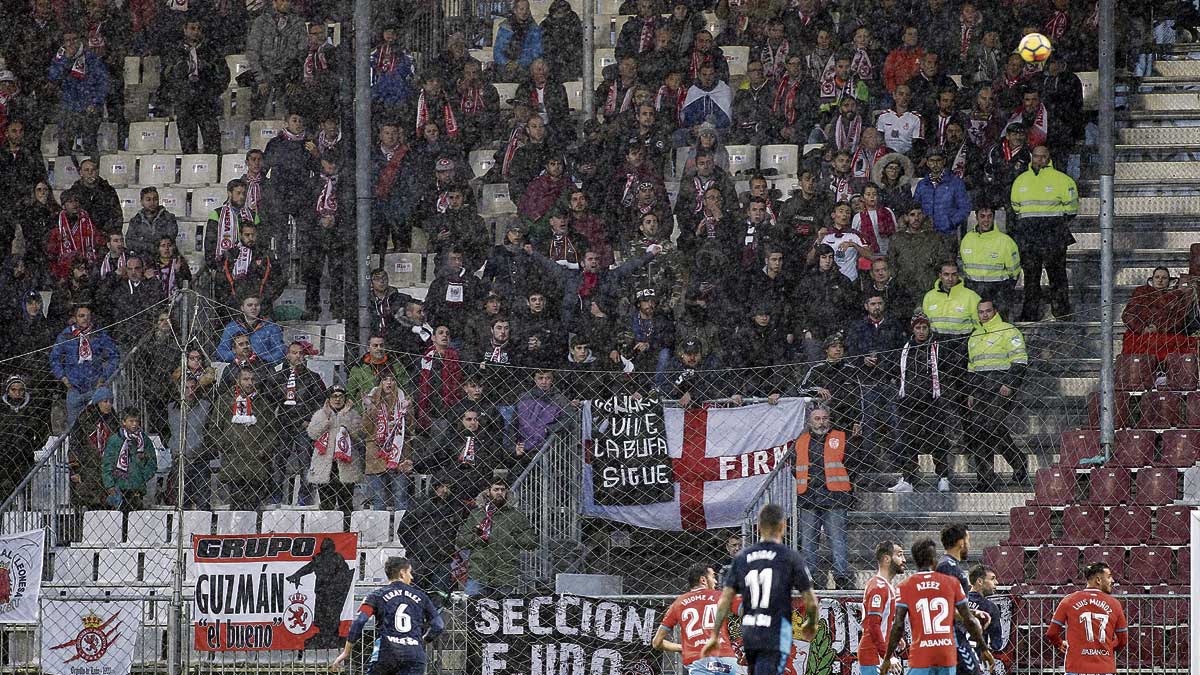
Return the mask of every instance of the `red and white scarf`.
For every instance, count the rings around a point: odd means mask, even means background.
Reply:
[[[773,79],[777,77],[785,77],[786,67],[786,63],[789,53],[789,42],[784,38],[777,47],[772,47],[769,41],[764,43],[760,51],[759,59],[764,67],[764,73],[767,79]]]
[[[170,298],[176,289],[176,273],[174,263],[178,258],[173,258],[164,264],[160,263],[158,266],[158,277],[163,286],[165,294]]]
[[[966,162],[966,144],[963,143],[956,152],[953,159],[950,163],[949,167],[952,172],[960,178],[965,178]]]
[[[72,323],[69,339],[73,340],[78,338],[77,349],[77,363],[91,362],[94,355],[89,338],[92,328],[87,331],[82,331],[76,324]]]
[[[938,360],[938,344],[935,340],[929,347],[932,388],[932,398],[937,399],[941,396]],[[902,349],[900,359],[900,376],[899,395],[902,399],[906,394],[908,359],[909,351],[914,347],[910,341]]]
[[[693,187],[695,194],[694,214],[699,213],[703,210],[704,204],[703,200],[704,194],[709,188],[716,184],[716,178],[710,178],[706,181],[702,181],[698,175],[693,178]]]
[[[1027,134],[1028,144],[1032,147],[1043,144],[1046,140],[1048,134],[1047,111],[1044,104],[1040,104],[1034,116],[1033,124],[1027,124]],[[1016,122],[1020,122],[1025,123],[1025,114],[1027,112],[1023,105],[1015,110],[1008,123],[1011,125]]]
[[[416,119],[416,135],[422,136],[424,126],[430,121],[430,115],[425,93],[423,90],[418,97]],[[457,138],[459,130],[454,113],[448,102],[443,102],[441,111],[446,135],[452,138]]]
[[[1043,29],[1043,33],[1053,41],[1059,41],[1067,31],[1070,25],[1069,15],[1065,11],[1055,10],[1047,21]]]
[[[482,113],[484,106],[484,100],[482,94],[482,87],[478,84],[466,86],[465,91],[461,91],[460,102],[460,109],[465,117],[472,117]]]
[[[319,216],[335,216],[338,210],[337,195],[337,190],[338,176],[322,174],[320,177],[323,182],[321,191],[319,192],[316,203],[316,211]]]
[[[76,54],[71,58],[72,64],[69,72],[69,76],[77,80],[82,80],[86,78],[87,74],[86,51],[81,44]],[[57,54],[57,58],[65,60],[67,56],[64,49],[60,48]]]
[[[235,280],[239,280],[245,277],[248,273],[253,257],[253,250],[239,242],[238,247],[238,254],[235,259],[231,273]]]
[[[115,271],[113,267],[112,255],[105,255],[101,262],[98,274],[102,280]],[[119,269],[125,267],[127,254],[123,251],[116,261],[116,268]]]
[[[838,151],[844,150],[852,153],[856,152],[858,144],[861,138],[862,128],[862,117],[856,113],[852,121],[848,126],[844,122],[844,116],[839,114],[835,124],[835,146]]]
[[[711,53],[701,53],[699,50],[693,49],[689,59],[689,63],[688,82],[694,82],[698,78],[698,74],[701,67],[707,64],[713,64],[713,57]]]
[[[87,244],[96,240],[97,234],[93,223],[88,213],[80,208],[77,213],[77,224],[72,228],[65,210],[60,212],[58,218],[58,226],[62,252],[68,255],[83,253],[89,261],[95,262],[96,251]]]
[[[399,466],[404,449],[408,401],[402,392],[398,392],[398,399],[390,405],[382,400],[377,406],[375,420],[375,439],[377,446],[377,457],[386,460],[388,470],[395,470]]]
[[[842,176],[840,177],[833,173],[830,179],[829,188],[834,197],[834,201],[848,201],[853,194],[853,190],[851,184],[851,175]]]
[[[247,173],[243,176],[243,180],[247,183],[247,192],[245,208],[251,212],[257,212],[261,198],[261,188],[264,176],[262,171],[255,175]]]
[[[99,55],[103,55],[103,51],[106,47],[107,43],[103,33],[103,22],[97,22],[89,25],[87,33],[87,47],[95,52]]]
[[[104,418],[98,419],[94,428],[88,435],[89,442],[98,453],[98,454],[103,455],[108,441],[114,432]]]
[[[656,19],[652,17],[646,19],[642,19],[642,25],[639,37],[639,44],[637,53],[640,54],[653,50],[655,41],[656,23]]]
[[[617,104],[619,83],[615,81],[611,83],[603,110],[603,114],[607,117],[610,117],[618,112],[626,112],[629,108],[632,102],[633,86],[626,88],[624,94],[621,98],[619,109]]]
[[[509,141],[506,146],[502,162],[502,174],[506,179],[509,175],[510,165],[512,159],[519,148],[525,145],[526,140],[525,127],[522,123],[511,132]]]
[[[312,82],[319,71],[323,72],[328,70],[328,65],[323,47],[329,42],[321,44],[317,49],[309,51],[303,63],[303,80],[306,84]]]
[[[380,73],[391,74],[396,70],[398,63],[396,52],[390,43],[386,42],[375,50],[375,70]]]
[[[1005,161],[1007,162],[1011,161],[1014,155],[1026,146],[1021,146],[1015,149],[1011,147],[1006,138],[1001,141],[1001,149],[1003,153]]]
[[[122,428],[121,433],[122,439],[122,443],[113,472],[113,476],[120,478],[126,478],[129,474],[132,454],[142,452],[144,441],[141,432],[131,433]]]
[[[881,146],[874,151],[870,151],[860,145],[855,151],[851,159],[852,175],[856,178],[864,178],[869,179],[874,165],[878,160],[890,151],[885,146]]]
[[[317,142],[318,147],[321,152],[333,151],[342,138],[342,134],[340,129],[339,129],[335,138],[329,138],[328,134],[323,130],[318,133]]]
[[[293,406],[297,405],[296,395],[297,393],[297,372],[295,368],[289,368],[288,377],[285,386],[285,397],[283,405],[288,406]]]
[[[228,201],[219,209],[218,216],[217,244],[219,253],[230,250],[240,239],[240,222],[243,217],[252,222],[253,216],[246,211],[246,206],[240,209],[234,208]]]
[[[960,59],[965,59],[975,35],[982,22],[978,17],[974,22],[968,23],[960,21]]]
[[[564,261],[570,263],[579,264],[579,258],[577,250],[570,238],[563,235],[554,235],[549,242],[549,250],[547,258],[553,262]]]
[[[253,412],[253,401],[257,392],[252,392],[247,395],[243,395],[239,387],[235,387],[234,397],[231,409],[231,424],[252,425],[257,424],[257,420]]]
[[[279,135],[288,141],[297,142],[302,142],[306,140],[307,136],[305,132],[294,133],[286,128],[280,130]]]
[[[772,113],[784,115],[789,126],[795,123],[797,115],[795,101],[801,82],[801,77],[793,81],[786,75],[780,81],[775,93],[772,109]],[[780,108],[782,104],[782,112]]]
[[[856,48],[852,56],[850,67],[850,72],[859,76],[861,79],[869,81],[873,79],[875,65],[871,60],[869,52],[864,48]]]
[[[353,445],[348,431],[345,426],[339,426],[334,437],[334,459],[344,463],[349,463],[352,459],[352,451]],[[329,447],[330,433],[327,429],[317,440],[313,446],[318,455],[322,456],[328,453]]]
[[[464,439],[463,446],[459,453],[458,460],[463,464],[474,464],[476,456],[476,447],[475,449],[476,440],[474,436],[469,436]],[[481,531],[484,530],[486,524],[486,532],[481,532],[485,536],[490,535],[491,518],[490,514],[485,518],[485,522],[481,524]]]
[[[664,83],[659,89],[656,95],[655,102],[656,111],[662,111],[664,103],[669,102],[673,100],[677,116],[681,110],[686,99],[686,89],[681,87],[678,91],[672,90]]]

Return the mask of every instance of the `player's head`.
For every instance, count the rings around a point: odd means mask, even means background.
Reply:
[[[711,589],[716,588],[716,578],[715,573],[711,565],[704,563],[695,563],[689,567],[686,579],[686,588],[691,589],[699,587],[706,589]]]
[[[875,551],[875,558],[879,571],[893,576],[905,573],[906,560],[903,548],[892,540],[884,540],[879,543]]]
[[[758,516],[758,523],[761,539],[782,539],[786,526],[786,522],[782,508],[776,504],[768,504],[761,509]]]
[[[1106,562],[1095,562],[1087,566],[1084,570],[1084,574],[1089,588],[1095,588],[1100,590],[1105,593],[1111,593],[1113,588],[1113,580],[1111,568]]]
[[[912,548],[912,556],[919,571],[928,571],[933,569],[936,563],[937,549],[937,545],[932,539],[924,538],[916,542]]]
[[[406,557],[389,557],[385,563],[384,570],[387,577],[390,581],[402,581],[406,583],[411,583],[413,575],[411,562]]]
[[[980,564],[971,569],[968,577],[972,590],[986,597],[994,593],[997,585],[997,579],[993,568]]]
[[[947,553],[954,554],[959,560],[963,560],[967,557],[969,549],[969,533],[968,529],[965,525],[957,524],[954,524],[943,527],[940,533],[940,537],[943,548]]]

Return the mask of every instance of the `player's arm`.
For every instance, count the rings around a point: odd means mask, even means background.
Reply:
[[[816,630],[819,620],[819,601],[813,590],[810,588],[801,593],[801,599],[804,605],[805,613],[800,626],[800,637],[804,640],[811,641],[815,635]]]
[[[971,639],[975,641],[980,657],[988,667],[987,672],[991,672],[995,662],[989,646],[983,635],[981,625],[968,605],[963,595],[961,601],[956,603],[956,609]]]
[[[1067,604],[1065,598],[1058,606],[1047,628],[1045,636],[1046,640],[1061,651],[1066,651],[1066,646],[1063,634],[1066,624],[1066,610]]]
[[[423,602],[426,622],[425,620],[426,629],[422,638],[427,642],[431,642],[441,635],[445,628],[445,624],[439,610],[427,596]]]
[[[721,631],[721,627],[725,625],[729,617],[735,593],[735,589],[731,586],[725,586],[717,606],[716,615],[713,630],[708,640],[702,649],[701,656],[705,657],[709,656],[718,649]]]
[[[682,653],[682,645],[666,638],[672,633],[664,626],[660,625],[652,639],[651,645],[654,649],[666,652]]]
[[[368,602],[364,602],[351,625],[346,641],[342,650],[329,666],[330,672],[340,672],[343,663],[351,656],[354,643],[361,639],[363,630],[367,622],[374,613],[374,607],[370,604],[368,597]]]
[[[870,638],[880,658],[884,656],[885,641],[882,631],[882,612],[878,610],[884,601],[879,589],[873,588],[864,600],[864,607],[868,609],[863,622],[863,629]]]
[[[891,664],[891,660],[900,641],[903,637],[905,622],[908,613],[907,606],[903,604],[897,604],[896,611],[888,637],[885,652],[880,664],[880,675],[886,675]]]
[[[1116,619],[1114,632],[1115,642],[1113,647],[1113,651],[1126,648],[1128,641],[1128,626],[1126,617],[1122,607],[1118,604],[1116,610]]]

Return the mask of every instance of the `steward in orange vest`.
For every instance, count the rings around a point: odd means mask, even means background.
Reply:
[[[831,430],[824,436],[823,449],[823,463],[814,469],[810,463],[809,450],[813,435],[807,431],[796,441],[795,452],[795,469],[796,489],[797,495],[805,495],[808,491],[811,474],[824,475],[824,489],[833,493],[848,493],[853,489],[845,463],[845,457],[847,441],[845,431]],[[817,435],[816,440],[820,441],[821,437]]]

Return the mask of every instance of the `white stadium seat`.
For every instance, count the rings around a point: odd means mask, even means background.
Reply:
[[[780,177],[797,175],[799,148],[795,145],[765,145],[760,148],[759,170],[765,170],[775,168]]]
[[[391,514],[387,511],[366,510],[368,511],[355,511],[351,513],[350,531],[359,533],[360,545],[385,544],[391,540],[390,533]]]
[[[164,147],[167,152],[174,153],[182,153],[181,143],[178,131],[178,124],[174,121],[170,121],[167,126],[166,134],[164,143]]]
[[[229,153],[222,155],[220,162],[220,183],[225,184],[234,179],[239,178],[245,174],[246,170],[245,154],[241,153]]]
[[[594,74],[596,82],[603,82],[603,69],[608,66],[616,63],[615,50],[611,48],[595,49],[594,62]]]
[[[59,190],[64,190],[74,185],[79,178],[78,168],[75,163],[73,157],[69,156],[59,156],[54,159],[51,184],[54,189]]]
[[[114,584],[136,582],[139,578],[139,551],[135,549],[101,549],[98,556],[97,573],[97,581],[101,583]]]
[[[748,64],[750,53],[749,47],[743,46],[728,46],[721,48],[726,58],[731,78],[744,75],[747,73]]]
[[[304,518],[303,532],[308,533],[333,533],[345,531],[344,519],[344,515],[341,511],[331,510],[325,511],[313,511],[305,513]]]
[[[511,99],[515,97],[516,91],[518,85],[513,83],[499,83],[494,83],[498,93],[500,110],[510,110],[512,106],[507,102]]]
[[[214,154],[194,154],[192,155],[184,155],[181,160],[178,184],[186,186],[200,186],[218,183],[218,156]]]
[[[167,544],[167,511],[143,510],[130,512],[127,519],[127,531],[125,539],[126,543],[153,546]]]
[[[190,543],[190,538],[192,534],[204,535],[208,535],[212,534],[212,513],[209,511],[196,511],[190,510],[184,512],[182,518],[185,546]],[[173,518],[169,542],[175,542],[174,538],[178,519]]]
[[[136,176],[136,168],[137,156],[128,154],[108,154],[99,158],[99,175],[115,188],[127,186]]]
[[[143,154],[151,153],[165,149],[165,139],[166,125],[160,120],[152,120],[148,121],[131,123],[127,142],[128,146],[128,151],[132,153]]]
[[[139,163],[138,174],[138,183],[142,186],[160,186],[175,183],[175,165],[176,159],[174,155],[161,154],[143,155]]]
[[[243,154],[246,149],[246,136],[249,119],[244,116],[230,116],[221,118],[219,125],[221,135],[220,152],[225,153]]]
[[[206,221],[211,211],[223,205],[228,197],[228,191],[223,187],[211,187],[197,188],[192,191],[190,217],[193,221]]]
[[[95,576],[95,549],[84,549],[68,548],[57,550],[54,555],[54,572],[53,576],[55,584],[88,583],[94,581]]]
[[[729,145],[725,147],[730,161],[729,172],[731,175],[743,172],[747,173],[752,171],[756,168],[757,162],[757,150],[756,146],[750,145]]]
[[[400,288],[409,288],[419,286],[423,277],[424,255],[415,253],[393,253],[384,255],[384,267],[389,277],[390,285]]]
[[[469,159],[469,163],[472,169],[475,178],[482,178],[494,165],[495,161],[494,159],[495,151],[488,149],[483,150],[474,150],[470,152]]]
[[[270,139],[275,137],[285,126],[285,122],[281,120],[254,120],[249,123],[250,147],[254,149],[264,150]]]
[[[401,547],[383,548],[367,550],[365,553],[365,559],[363,580],[369,582],[381,582],[387,579],[384,573],[384,566],[387,560],[391,557],[403,557],[405,554],[405,549]]]
[[[92,545],[115,544],[121,543],[123,538],[122,528],[123,516],[122,512],[110,510],[85,511],[83,521],[82,543]]]
[[[186,215],[187,199],[187,192],[186,188],[178,187],[160,187],[158,190],[160,198],[160,204],[178,217]]]
[[[123,220],[127,222],[131,218],[141,209],[140,202],[140,190],[137,188],[118,188],[116,191],[123,215]]]
[[[143,551],[143,568],[142,579],[146,584],[161,585],[169,585],[172,580],[175,556],[175,549],[167,548],[160,549],[148,549]],[[190,538],[185,544],[185,548],[190,547],[191,543]]]
[[[231,78],[228,86],[231,87],[235,86],[236,78],[250,69],[249,58],[244,54],[230,54],[225,57],[230,73]]]
[[[216,534],[257,534],[257,513],[253,511],[217,511]]]
[[[508,183],[482,185],[479,207],[480,214],[485,216],[508,213],[516,213],[516,207],[510,196]]]
[[[582,81],[565,81],[563,84],[566,91],[569,108],[572,112],[579,112],[583,110],[583,97],[582,95],[583,85]]]
[[[263,511],[261,529],[261,533],[298,533],[303,531],[302,523],[303,511],[278,509]]]

